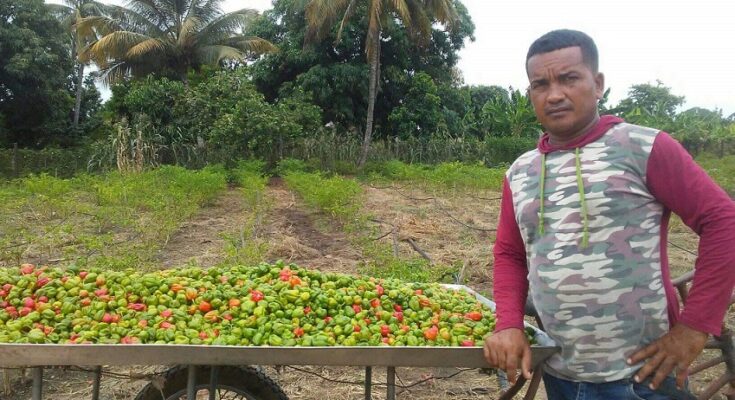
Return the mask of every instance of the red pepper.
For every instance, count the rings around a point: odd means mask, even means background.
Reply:
[[[380,300],[376,298],[375,298],[370,301],[370,303],[371,307],[375,308],[380,307]]]
[[[302,285],[302,280],[297,276],[293,276],[288,280],[291,287],[293,288],[293,287]]]
[[[403,322],[404,318],[403,313],[399,311],[397,311],[393,313],[393,315],[399,322]]]
[[[361,331],[361,327],[359,325],[355,324],[354,326],[353,324],[353,332],[358,333]]]
[[[146,309],[146,305],[142,303],[129,303],[127,308],[136,311],[145,311]]]
[[[432,326],[424,331],[424,335],[427,340],[436,340],[438,334],[438,330],[437,326]]]
[[[168,319],[173,313],[170,309],[166,309],[166,310],[161,311],[160,315],[165,319]]]
[[[376,285],[376,292],[378,297],[382,296],[384,293],[384,288],[380,285]]]
[[[387,325],[381,325],[380,329],[381,333],[382,336],[385,337],[389,335],[390,333],[390,327]]]
[[[305,308],[304,306],[304,314],[307,315],[312,312],[312,310],[310,306],[306,306]]]
[[[394,306],[393,307],[396,312],[402,312],[402,306],[399,304],[394,304]]]
[[[201,340],[205,340],[209,337],[207,333],[204,331],[200,331],[198,335]]]
[[[465,318],[475,321],[479,321],[482,320],[482,316],[481,312],[476,311],[472,311],[465,314]]]
[[[421,295],[423,294],[423,290],[421,289],[417,289],[416,291],[415,289],[415,294],[417,295]]]
[[[211,311],[211,304],[205,301],[203,301],[199,304],[198,308],[201,312],[205,312],[206,313],[210,311]]]
[[[264,299],[264,295],[261,291],[255,290],[254,289],[251,293],[251,300],[255,302],[256,302],[260,301]]]
[[[333,318],[330,316],[325,316],[323,320],[328,324],[332,322]]]
[[[354,311],[356,314],[361,312],[362,310],[361,306],[357,304],[354,304],[352,307]]]
[[[47,277],[40,277],[37,281],[35,286],[39,288],[44,286],[50,282],[50,279]]]
[[[464,340],[461,342],[461,346],[466,347],[471,347],[475,346],[475,344],[473,340]]]
[[[303,336],[304,332],[303,328],[299,327],[296,327],[293,332],[294,336],[299,337]]]
[[[279,277],[281,281],[285,281],[285,282],[289,281],[292,275],[292,271],[286,267],[279,272]]]

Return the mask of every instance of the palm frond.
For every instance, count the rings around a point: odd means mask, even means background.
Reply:
[[[84,52],[85,56],[94,61],[99,65],[104,66],[111,60],[123,60],[129,50],[138,44],[150,39],[148,36],[136,32],[122,31],[115,31],[101,38],[92,45]]]
[[[406,0],[392,0],[391,4],[393,9],[398,15],[403,23],[405,27],[410,27],[412,23],[412,19],[410,10]]]
[[[261,38],[253,36],[242,36],[234,38],[230,41],[230,45],[244,51],[257,54],[265,54],[278,52],[278,48],[270,42]]]
[[[351,0],[311,0],[307,5],[305,11],[305,15],[307,22],[307,29],[305,37],[305,42],[310,43],[321,39],[327,36],[331,30],[336,20],[338,15],[343,15]]]
[[[455,7],[452,0],[427,0],[425,7],[434,17],[437,21],[446,25],[451,29],[455,25],[459,18]]]
[[[210,22],[203,27],[200,32],[200,36],[202,41],[207,44],[217,44],[206,39],[209,36],[213,36],[219,33],[225,32],[230,33],[237,31],[247,26],[259,15],[257,11],[252,9],[243,9],[233,12],[221,15]]]
[[[194,41],[201,24],[201,22],[196,16],[191,16],[184,20],[180,31],[178,37],[178,46],[185,46],[189,45]]]
[[[337,35],[335,40],[335,44],[341,41],[342,34],[345,27],[349,20],[354,14],[356,6],[357,0],[351,0],[346,9],[343,16],[342,20],[338,29]]]
[[[99,76],[104,86],[109,86],[115,83],[123,81],[126,77],[132,75],[132,70],[130,66],[122,62],[120,62],[111,65],[105,68],[101,68],[99,72]]]
[[[245,53],[237,48],[223,45],[211,45],[207,46],[199,47],[195,53],[199,62],[203,64],[216,65],[222,60],[226,59],[237,60],[245,59]]]
[[[133,59],[140,58],[144,56],[151,56],[152,54],[157,52],[162,53],[165,51],[166,47],[165,43],[156,38],[150,38],[148,39],[136,44],[128,49],[124,57],[126,59]]]

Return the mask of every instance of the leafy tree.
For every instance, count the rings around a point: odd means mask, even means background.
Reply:
[[[405,139],[412,136],[425,137],[440,131],[446,132],[447,128],[437,87],[428,73],[420,72],[413,77],[411,86],[401,105],[393,109],[389,119],[395,135]]]
[[[224,14],[220,8],[221,0],[130,0],[128,8],[118,7],[108,16],[92,16],[81,19],[78,30],[98,32],[101,38],[86,48],[83,59],[92,60],[97,64],[108,82],[118,81],[127,76],[141,77],[155,72],[187,83],[189,69],[197,70],[204,65],[216,65],[225,60],[243,60],[250,54],[260,54],[276,50],[271,43],[261,38],[243,35],[241,31],[257,16],[256,10],[246,9]]]
[[[84,49],[95,40],[97,39],[94,31],[89,31],[85,32],[78,28],[82,18],[89,16],[99,16],[109,12],[107,6],[94,0],[64,0],[64,4],[46,4],[60,21],[69,34],[69,40],[71,44],[71,57],[75,60],[76,74],[76,79],[73,84],[75,89],[75,101],[73,123],[74,127],[78,126],[81,112],[82,96],[85,91],[84,72],[86,63],[80,61],[80,57]]]
[[[541,125],[537,121],[533,107],[528,97],[519,90],[510,90],[510,100],[506,101],[501,97],[492,99],[483,106],[481,113],[481,125],[485,133],[490,135],[497,136],[526,137],[537,137],[542,129]]]
[[[414,0],[396,0],[391,2],[379,0],[360,1],[356,0],[310,0],[306,8],[306,18],[308,25],[305,39],[307,43],[322,40],[328,37],[339,20],[336,42],[340,41],[348,22],[355,14],[356,9],[362,4],[367,5],[367,33],[365,37],[365,51],[369,68],[368,105],[364,138],[358,165],[360,169],[366,162],[372,138],[375,106],[380,74],[380,57],[383,27],[400,22],[410,33],[411,37],[421,46],[425,46],[430,41],[433,22],[437,21],[450,27],[457,22],[457,13],[452,0],[436,0],[425,2]]]
[[[61,136],[67,131],[73,101],[68,91],[67,78],[72,72],[72,62],[64,31],[61,25],[49,11],[42,0],[3,0],[0,4],[0,113],[4,128],[0,129],[3,133],[0,142],[17,143],[22,146],[41,146],[48,142],[50,136]]]
[[[364,51],[368,25],[367,2],[358,2],[353,17],[346,22],[340,42],[336,42],[337,29],[332,30],[328,38],[304,46],[307,26],[302,0],[275,0],[270,10],[252,24],[249,33],[269,40],[278,45],[280,52],[267,55],[253,64],[253,80],[268,101],[275,101],[281,96],[286,96],[296,87],[312,94],[313,102],[323,109],[324,122],[335,124],[337,134],[363,135],[367,116],[368,82],[369,68],[365,61]],[[383,27],[380,57],[381,69],[379,91],[374,109],[374,122],[373,137],[390,137],[395,133],[388,129],[388,118],[394,108],[399,106],[410,89],[413,76],[422,71],[430,75],[442,94],[442,107],[446,120],[464,117],[464,106],[456,91],[459,81],[455,68],[458,58],[457,53],[463,46],[467,38],[472,39],[474,27],[467,11],[459,2],[454,2],[460,20],[448,31],[433,25],[430,41],[426,47],[417,46],[401,23],[391,23]],[[457,124],[449,127],[460,129]]]
[[[675,116],[677,108],[682,105],[685,99],[684,96],[677,96],[671,93],[670,88],[665,86],[661,81],[657,81],[656,85],[652,85],[647,83],[643,84],[633,85],[629,91],[628,97],[624,99],[614,108],[611,111],[619,115],[651,115],[670,119]]]

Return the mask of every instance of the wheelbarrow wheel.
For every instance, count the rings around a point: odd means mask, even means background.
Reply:
[[[222,366],[218,367],[216,382],[214,386],[210,384],[212,366],[196,366],[196,399],[239,400],[289,400],[279,385],[263,373],[252,367]],[[187,388],[188,370],[187,366],[176,366],[165,374],[162,387],[152,382],[147,384],[138,394],[134,400],[182,400],[187,398]]]

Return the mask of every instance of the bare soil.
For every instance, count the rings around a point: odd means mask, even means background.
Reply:
[[[390,233],[378,240],[396,246],[400,256],[416,256],[417,252],[409,243],[409,239],[435,263],[457,266],[462,282],[483,293],[490,294],[492,286],[492,244],[499,208],[499,192],[469,193],[458,191],[431,192],[415,187],[392,187],[365,187],[363,210],[376,225],[377,237]],[[307,207],[277,177],[270,181],[265,197],[271,202],[264,215],[260,217],[254,235],[267,243],[266,261],[284,260],[312,269],[357,274],[364,255],[340,225],[329,217]],[[230,189],[215,202],[186,223],[170,239],[159,255],[162,269],[192,263],[208,267],[221,262],[227,257],[225,249],[227,238],[239,235],[249,218],[240,189]],[[496,399],[499,391],[496,377],[474,370],[461,372],[454,368],[398,368],[397,384],[411,388],[397,388],[398,399]],[[364,368],[312,367],[266,368],[266,373],[282,386],[291,399],[363,399]],[[83,372],[54,369],[46,371],[44,395],[51,400],[67,400],[90,398],[91,376]],[[676,219],[671,226],[671,241],[685,250],[671,246],[669,251],[672,273],[675,277],[693,268],[698,238]],[[131,399],[146,382],[116,377],[105,377],[102,382],[102,399]],[[0,400],[30,399],[30,381],[20,379],[20,371],[6,371],[13,394],[0,390]],[[162,367],[129,368],[106,368],[114,374],[147,373],[159,371]],[[695,392],[703,384],[716,378],[717,373],[709,370],[691,379]],[[373,368],[373,383],[386,383],[385,368]],[[385,386],[374,386],[373,399],[385,399]],[[541,389],[535,398],[545,398]],[[457,376],[446,379],[441,378],[460,372]]]

